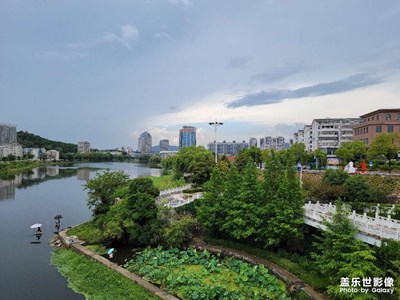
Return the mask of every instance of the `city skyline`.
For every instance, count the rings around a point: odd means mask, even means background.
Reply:
[[[179,145],[179,129],[186,124],[197,128],[197,145],[205,146],[214,139],[214,130],[208,123],[216,120],[225,123],[218,130],[218,141],[247,140],[251,137],[282,136],[288,141],[295,132],[316,119],[325,118],[356,118],[373,110],[398,107],[400,88],[400,3],[396,1],[375,2],[351,1],[318,2],[314,1],[291,2],[268,0],[249,3],[245,1],[169,0],[124,2],[69,1],[61,3],[5,0],[0,3],[0,94],[0,123],[16,124],[18,130],[28,131],[49,139],[73,143],[84,140],[90,141],[93,148],[104,149],[130,145],[136,150],[138,138],[143,131],[151,132],[154,142],[168,138],[170,145]]]

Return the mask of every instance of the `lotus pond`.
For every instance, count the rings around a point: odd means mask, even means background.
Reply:
[[[254,266],[239,260],[227,257],[223,258],[211,254],[207,251],[197,251],[193,248],[183,251],[173,248],[166,250],[160,248],[148,248],[140,252],[136,253],[135,257],[125,265],[128,270],[141,276],[182,299],[279,299],[290,299],[286,291],[284,283],[280,281],[273,275],[269,273],[268,269],[261,265]]]

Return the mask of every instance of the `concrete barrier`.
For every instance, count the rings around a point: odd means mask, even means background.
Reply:
[[[79,253],[84,255],[89,258],[93,259],[103,264],[109,268],[114,270],[124,276],[146,289],[150,292],[162,299],[169,300],[178,300],[180,299],[162,290],[148,281],[135,274],[130,272],[117,264],[112,262],[105,258],[99,255],[83,246],[84,241],[80,240],[75,236],[68,236],[65,231],[61,231],[57,234],[62,244],[67,247],[74,250]]]

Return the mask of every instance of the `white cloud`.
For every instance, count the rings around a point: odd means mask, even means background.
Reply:
[[[181,5],[188,6],[193,5],[193,4],[192,0],[169,0],[167,1],[173,5]]]
[[[130,25],[122,25],[120,29],[120,33],[116,34],[112,32],[105,32],[104,37],[103,35],[103,40],[107,42],[118,42],[120,43],[127,48],[131,48],[133,43],[138,41],[139,39],[139,33],[138,29],[134,26]]]
[[[160,39],[164,39],[162,38],[172,41],[175,39],[172,39],[170,35],[164,32],[157,32],[154,34],[154,38]]]
[[[168,127],[199,124],[205,124],[206,129],[198,127],[198,145],[205,145],[214,139],[212,131],[207,126],[208,122],[216,120],[224,122],[223,129],[226,135],[226,139],[246,140],[250,137],[260,133],[268,135],[278,135],[286,133],[286,139],[291,138],[292,133],[282,129],[280,124],[290,124],[298,127],[300,123],[310,124],[314,118],[337,117],[357,117],[361,115],[380,108],[393,108],[398,107],[398,97],[400,78],[393,78],[390,82],[344,93],[316,97],[304,98],[300,101],[288,100],[273,104],[253,107],[240,107],[232,109],[227,109],[226,104],[237,95],[226,92],[219,92],[200,99],[193,99],[185,106],[181,110],[151,117],[144,122],[143,126],[154,124],[162,124],[169,133]],[[245,136],[238,136],[234,129],[245,124],[254,129],[259,128],[256,132],[247,132]],[[177,131],[173,134],[177,135]]]

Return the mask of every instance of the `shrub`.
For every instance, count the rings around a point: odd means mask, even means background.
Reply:
[[[180,248],[180,249],[188,247],[192,239],[196,233],[198,227],[197,220],[189,216],[182,216],[181,218],[173,222],[170,227],[166,229],[165,234],[165,241],[169,247]]]
[[[382,189],[376,188],[372,186],[367,184],[364,176],[352,176],[347,179],[344,185],[347,191],[345,199],[348,201],[375,202],[385,202],[387,195]]]
[[[345,181],[349,178],[349,174],[346,172],[342,170],[326,170],[323,177],[323,182],[324,182],[331,185],[341,185],[345,183]]]

